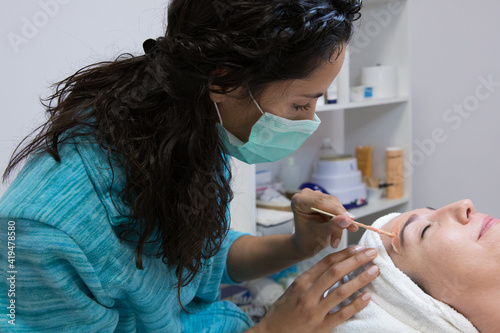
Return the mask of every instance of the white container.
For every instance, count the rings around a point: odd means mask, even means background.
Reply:
[[[354,86],[356,87],[351,87],[350,94],[350,98],[352,102],[356,102],[363,101],[367,99],[371,99],[373,96],[373,89],[372,87],[358,86]]]
[[[355,158],[349,155],[345,155],[343,156],[339,156],[332,160],[319,160],[316,164],[314,173],[320,175],[325,175],[329,176],[338,175],[343,175],[358,171],[357,162]]]
[[[362,176],[360,171],[358,170],[356,158],[349,155],[344,155],[328,160],[324,160],[320,159],[315,165],[315,169],[311,177],[311,182],[321,186],[330,194],[336,196],[342,205],[350,205],[367,199],[366,185],[362,181]]]
[[[357,171],[351,174],[341,175],[326,175],[314,174],[312,177],[312,182],[315,184],[321,184],[322,187],[335,188],[335,189],[340,188],[347,188],[360,185],[359,184],[361,177],[361,173],[358,169]]]
[[[366,200],[367,196],[366,184],[362,184],[357,186],[345,189],[334,188],[330,188],[326,187],[325,189],[332,195],[336,196],[340,203],[345,206],[353,204],[361,200]]]
[[[373,98],[376,99],[393,98],[398,96],[398,81],[397,66],[374,66],[372,67],[368,67],[362,68],[361,73],[361,85],[364,86],[373,87]]]

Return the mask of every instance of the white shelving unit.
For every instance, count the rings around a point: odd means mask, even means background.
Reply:
[[[384,99],[366,100],[368,101],[353,102],[346,104],[329,104],[317,107],[315,112],[325,112],[337,110],[344,110],[369,107],[381,105],[386,105],[400,103],[404,103],[409,101],[409,96],[400,96],[400,97]]]
[[[373,145],[373,176],[385,179],[385,148],[393,146],[403,147],[406,162],[411,151],[412,141],[410,80],[409,27],[409,11],[408,0],[364,0],[361,20],[355,23],[356,31],[350,43],[349,69],[351,86],[360,85],[361,68],[378,65],[395,65],[398,69],[399,94],[398,98],[371,100],[341,104],[329,104],[317,107],[317,113],[323,122],[319,128],[303,145],[295,154],[295,158],[302,170],[302,181],[308,181],[322,140],[329,137],[338,153],[355,154],[355,147],[359,145]],[[383,199],[370,202],[366,206],[350,210],[360,222],[370,224],[377,218],[391,211],[405,211],[411,209],[411,174],[405,177],[405,196],[401,199],[395,200]],[[255,169],[260,170],[269,169],[279,180],[279,170],[284,160],[272,163],[260,164]],[[350,234],[348,242],[355,243],[360,233]]]

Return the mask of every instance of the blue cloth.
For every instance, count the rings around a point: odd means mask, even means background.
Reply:
[[[61,163],[57,162],[46,153],[31,157],[0,200],[0,290],[0,331],[26,332],[242,332],[252,325],[250,318],[232,303],[219,300],[219,284],[232,282],[226,270],[227,253],[232,244],[242,233],[230,231],[217,255],[204,262],[203,269],[189,285],[181,289],[181,300],[190,314],[183,312],[177,298],[175,271],[167,267],[160,259],[153,256],[143,258],[144,270],[136,269],[133,244],[121,241],[116,234],[120,224],[125,221],[113,204],[112,199],[122,212],[127,212],[126,207],[118,198],[117,194],[124,183],[124,173],[115,167],[115,180],[111,194],[109,190],[112,177],[108,159],[98,145],[83,138],[75,138],[60,147]],[[15,326],[11,325],[9,315],[12,300],[15,301]],[[8,245],[15,246],[10,254],[15,256],[12,267],[8,267]],[[7,241],[8,231],[16,233],[10,245]],[[13,274],[15,279],[7,280]]]

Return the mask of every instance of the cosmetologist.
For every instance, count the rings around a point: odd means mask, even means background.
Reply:
[[[367,263],[376,255],[375,251],[354,247],[329,255],[297,278],[259,323],[254,325],[246,314],[230,302],[219,301],[219,284],[247,281],[277,272],[308,258],[327,246],[338,247],[343,229],[356,230],[351,216],[335,197],[306,189],[292,198],[295,234],[257,237],[229,230],[229,204],[232,198],[229,155],[248,163],[273,162],[295,151],[321,122],[315,114],[315,103],[339,73],[361,4],[358,0],[172,0],[168,9],[168,25],[164,36],[144,41],[145,55],[122,55],[114,61],[91,64],[55,85],[53,94],[43,101],[49,119],[17,147],[4,174],[4,182],[21,162],[26,162],[0,200],[0,233],[11,238],[1,248],[1,309],[13,308],[14,318],[3,315],[2,326],[17,332],[220,332],[327,332],[365,307],[371,296],[365,293],[334,314],[329,311],[379,275],[365,273],[323,298],[324,292],[345,275]],[[11,287],[7,271],[15,271],[15,298],[3,292]],[[339,215],[331,220],[310,210],[312,206]],[[10,267],[8,253],[16,255]]]

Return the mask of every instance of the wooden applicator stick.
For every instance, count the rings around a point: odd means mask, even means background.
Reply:
[[[372,231],[376,232],[380,234],[393,238],[397,236],[393,233],[388,232],[371,226],[367,225],[354,221],[352,223],[358,226],[366,229]],[[316,208],[311,207],[311,210],[332,217],[336,217],[336,215],[330,213]]]

